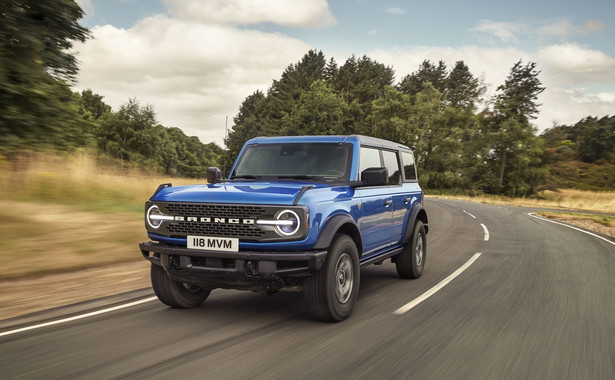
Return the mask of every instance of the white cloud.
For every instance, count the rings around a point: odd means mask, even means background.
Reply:
[[[565,37],[571,35],[577,34],[580,29],[572,25],[569,21],[565,20],[561,20],[548,24],[544,25],[537,30],[538,34],[544,36],[548,36]]]
[[[136,97],[142,104],[152,104],[157,112],[159,121],[164,125],[180,127],[187,135],[196,135],[205,143],[213,141],[221,145],[224,132],[225,115],[229,116],[229,126],[246,96],[259,89],[265,91],[290,63],[297,61],[311,48],[304,42],[277,34],[272,34],[249,30],[243,30],[221,25],[209,25],[159,16],[154,16],[143,20],[130,29],[119,29],[109,25],[92,28],[93,38],[77,46],[77,57],[81,61],[77,87],[81,89],[90,88],[104,96],[104,100],[115,109],[132,97]]]
[[[570,43],[566,44],[553,45],[543,48],[537,52],[536,58],[555,75],[562,77],[567,78],[569,83],[605,81],[609,81],[615,84],[615,58],[612,57],[598,50],[594,50],[583,47],[577,44]]]
[[[335,24],[335,19],[331,13],[326,0],[210,0],[206,1],[196,0],[163,0],[172,15],[178,18],[209,23],[247,25],[251,25],[268,22],[291,27],[317,28]]]
[[[385,9],[385,12],[395,15],[404,15],[407,13],[404,9],[396,7],[392,7]]]
[[[586,22],[583,26],[584,31],[588,32],[589,33],[601,31],[608,29],[607,25],[602,22],[603,21],[595,20],[591,20]]]
[[[505,22],[499,22],[488,20],[482,20],[479,25],[469,30],[474,31],[481,32],[490,34],[496,37],[501,41],[506,43],[519,41],[517,35],[527,33],[527,26],[519,23]]]
[[[545,20],[532,23],[500,22],[489,20],[481,20],[478,25],[470,29],[472,31],[481,32],[496,38],[500,41],[506,43],[517,43],[522,36],[533,38],[562,38],[580,35],[585,35],[605,30],[608,27],[602,22],[597,20],[587,21],[583,26],[571,24],[569,20],[564,19],[559,20]]]

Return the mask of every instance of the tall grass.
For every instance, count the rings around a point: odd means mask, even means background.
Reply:
[[[69,156],[62,156],[40,153],[23,152],[10,161],[5,157],[0,157],[0,200],[47,202],[76,206],[88,210],[106,212],[142,212],[144,203],[153,193],[160,183],[187,184],[205,183],[204,179],[181,179],[152,174],[147,174],[132,168],[122,168],[118,165],[100,165],[93,156],[81,151]]]

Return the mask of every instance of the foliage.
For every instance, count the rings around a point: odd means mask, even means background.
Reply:
[[[599,118],[589,117],[583,119],[571,126],[566,125],[556,126],[545,131],[541,136],[545,142],[544,156],[549,172],[547,187],[569,187],[590,190],[610,190],[615,189],[615,116]]]
[[[358,58],[350,56],[341,67],[332,59],[327,60],[321,52],[310,51],[297,63],[289,66],[266,94],[258,92],[248,97],[242,105],[226,142],[231,157],[235,157],[247,139],[261,135],[310,134],[363,134],[400,142],[413,148],[417,157],[421,184],[428,189],[449,189],[523,196],[534,194],[544,178],[542,142],[529,122],[538,111],[537,96],[542,90],[535,64],[517,62],[489,108],[477,113],[478,104],[482,103],[485,87],[480,79],[473,76],[463,61],[456,62],[450,71],[441,60],[437,65],[425,60],[416,71],[405,77],[394,87],[394,70],[365,56]]]
[[[76,22],[83,14],[79,6],[72,0],[43,1],[31,0],[2,1],[0,8],[0,106],[3,110],[0,114],[0,143],[3,149],[10,151],[18,148],[29,147],[53,148],[65,150],[84,143],[85,135],[79,122],[79,117],[71,103],[72,94],[66,82],[73,80],[77,72],[76,58],[69,51],[74,41],[84,41],[88,36],[88,31]]]

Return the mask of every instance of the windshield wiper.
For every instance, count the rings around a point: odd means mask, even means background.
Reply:
[[[278,179],[287,179],[306,180],[324,182],[326,181],[326,179],[322,177],[313,176],[309,175],[288,175],[286,176],[278,176]]]
[[[249,175],[236,175],[231,178],[231,180],[238,179],[246,179],[261,180],[262,178],[261,176]]]

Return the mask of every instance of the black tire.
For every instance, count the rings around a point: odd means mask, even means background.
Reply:
[[[320,271],[305,279],[303,285],[304,298],[308,309],[315,318],[325,321],[337,322],[348,318],[351,314],[358,295],[360,277],[358,251],[354,242],[349,236],[337,234],[331,245],[325,262]]]
[[[411,240],[405,244],[403,252],[396,257],[396,266],[397,272],[400,278],[409,279],[418,279],[422,274],[425,264],[427,249],[427,244],[425,228],[422,221],[418,220],[415,224]]]
[[[161,266],[152,264],[150,273],[153,290],[160,301],[169,306],[176,308],[191,308],[196,307],[202,304],[210,294],[211,290],[202,288],[194,285],[186,284],[172,280]]]

